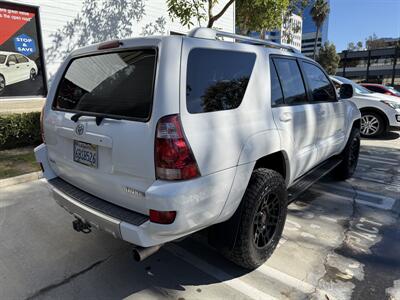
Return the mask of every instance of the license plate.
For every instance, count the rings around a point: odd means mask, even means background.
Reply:
[[[73,159],[74,161],[85,165],[93,168],[97,168],[98,164],[98,149],[97,145],[92,144],[74,140],[73,151]]]

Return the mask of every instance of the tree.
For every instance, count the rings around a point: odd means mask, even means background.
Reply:
[[[325,44],[320,48],[317,60],[320,65],[325,69],[327,73],[331,75],[335,75],[336,74],[336,70],[338,67],[340,59],[340,57],[336,52],[336,48],[334,44],[333,43],[325,42]]]
[[[288,8],[290,1],[295,2],[309,1],[307,0],[236,0],[236,14],[237,25],[240,31],[245,34],[252,30],[261,32],[266,29],[272,29],[279,28],[282,23],[282,17]],[[214,14],[215,7],[219,0],[167,0],[168,13],[172,19],[178,19],[182,25],[190,27],[194,25],[193,21],[196,20],[199,26],[203,20],[207,22],[207,27],[212,28],[215,22],[224,15],[227,10],[235,1],[235,0],[230,0],[222,7],[220,11]]]
[[[357,44],[357,50],[362,50],[363,49],[363,45],[362,41],[358,41]]]
[[[211,28],[216,20],[220,18],[234,2],[236,0],[229,0],[224,6],[215,16],[213,11],[217,3],[218,5],[218,0],[167,0],[168,13],[172,19],[176,18],[179,19],[180,23],[185,26],[189,26],[194,25],[192,19],[195,18],[200,26],[201,20],[207,20],[208,22],[207,27]]]
[[[353,43],[355,42],[350,42],[349,44],[348,42],[347,50],[352,51],[354,51],[356,48],[355,44]]]
[[[313,20],[317,28],[315,40],[314,45],[314,49],[313,58],[316,59],[317,43],[320,29],[329,14],[330,10],[329,4],[324,0],[316,0],[313,7],[312,7],[310,12]]]
[[[385,47],[385,43],[382,38],[380,40],[374,32],[372,36],[371,35],[366,39],[366,43],[365,44],[367,49],[369,50],[381,48]]]
[[[289,6],[289,0],[236,0],[236,18],[237,26],[242,34],[247,34],[251,31],[255,31],[262,32],[266,30],[273,30],[281,27],[283,17]]]

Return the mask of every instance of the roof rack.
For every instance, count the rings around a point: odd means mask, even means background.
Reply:
[[[288,50],[294,53],[300,53],[298,50],[290,46],[286,45],[279,44],[271,41],[259,39],[227,32],[217,30],[210,28],[202,27],[198,27],[191,30],[188,34],[189,37],[202,38],[207,39],[211,39],[215,40],[219,37],[224,37],[231,38],[237,41],[242,41],[254,45],[259,45],[266,46],[271,48]]]

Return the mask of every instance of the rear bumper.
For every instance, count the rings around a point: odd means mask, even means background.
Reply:
[[[41,145],[34,150],[38,162],[42,164],[44,171],[44,175],[53,191],[55,201],[74,216],[90,224],[94,227],[105,231],[116,237],[139,246],[147,247],[165,243],[182,237],[211,225],[217,223],[229,194],[235,174],[235,168],[230,169],[188,181],[175,182],[156,181],[145,191],[146,209],[153,209],[163,211],[177,211],[176,219],[172,224],[164,225],[150,222],[148,216],[120,207],[77,188],[58,177],[52,170],[47,160],[47,150],[45,145]]]

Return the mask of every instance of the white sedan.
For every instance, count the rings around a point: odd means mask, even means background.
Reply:
[[[362,115],[361,120],[361,135],[365,137],[376,137],[393,128],[400,128],[400,98],[383,94],[372,92],[360,85],[346,78],[338,76],[331,76],[331,79],[338,89],[343,84],[350,84],[353,90],[352,97],[348,99],[357,105]]]
[[[12,52],[0,51],[0,93],[2,93],[7,85],[10,85],[19,82],[27,80],[34,80],[38,72],[38,68],[35,62],[27,57],[19,53]]]

